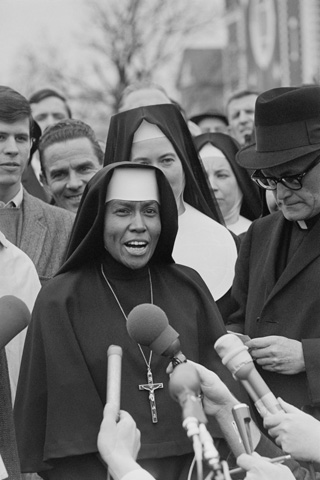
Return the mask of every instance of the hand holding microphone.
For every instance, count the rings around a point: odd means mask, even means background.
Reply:
[[[248,349],[236,335],[231,334],[227,334],[220,337],[216,342],[214,347],[221,359],[223,364],[227,367],[234,377],[241,381],[241,382],[254,402],[257,409],[261,417],[265,417],[268,413],[277,413],[283,411],[279,403],[266,384],[254,366],[253,360],[248,351]]]

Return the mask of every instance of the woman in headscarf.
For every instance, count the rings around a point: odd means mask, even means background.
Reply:
[[[231,136],[221,133],[205,133],[194,138],[195,144],[212,189],[219,204],[227,228],[237,235],[240,235],[245,233],[253,220],[261,216],[262,212],[261,196],[259,190],[251,179],[248,171],[239,166],[236,161],[235,157],[240,147],[238,143]]]
[[[173,252],[173,257],[175,261],[193,268],[202,276],[219,307],[224,311],[224,304],[229,302],[224,297],[231,287],[234,274],[234,267],[237,255],[237,248],[234,238],[225,226],[220,210],[213,195],[210,191],[207,179],[201,165],[188,127],[177,107],[171,104],[163,104],[136,108],[114,115],[111,119],[108,135],[105,157],[105,165],[120,161],[127,161],[156,166],[164,172],[173,190],[176,201],[179,216],[178,220],[179,226]]]
[[[199,274],[188,267],[174,264],[172,257],[173,246],[177,230],[177,209],[171,188],[162,172],[157,168],[124,162],[115,164],[103,169],[88,183],[78,211],[65,262],[60,271],[41,291],[37,299],[27,336],[18,387],[15,414],[18,448],[23,472],[38,472],[45,480],[106,479],[106,469],[97,456],[97,438],[106,398],[107,348],[113,344],[123,348],[121,408],[131,413],[142,433],[141,464],[161,480],[177,480],[186,464],[190,465],[192,446],[181,425],[181,413],[178,405],[169,398],[166,368],[170,360],[150,352],[149,348],[140,346],[129,337],[126,325],[128,315],[135,306],[149,302],[163,309],[173,327],[180,335],[181,347],[187,358],[203,364],[219,373],[226,382],[235,383],[214,352],[213,344],[226,330],[216,305]],[[151,373],[153,382],[164,384],[155,393],[156,415],[150,413],[149,393],[138,386],[145,386]],[[216,437],[217,431],[213,424],[211,433]]]

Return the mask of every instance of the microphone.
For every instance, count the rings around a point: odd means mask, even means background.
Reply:
[[[246,390],[253,401],[261,417],[265,417],[269,413],[278,413],[283,410],[275,397],[254,366],[253,360],[248,351],[248,347],[243,344],[240,338],[233,334],[225,334],[216,341],[214,347],[221,359],[223,363],[233,375],[236,379],[240,380]]]
[[[244,447],[247,454],[251,454],[254,450],[253,446],[251,433],[250,426],[251,418],[250,411],[248,405],[242,403],[236,405],[232,407],[232,413],[240,436]]]
[[[31,315],[29,310],[25,303],[17,297],[12,295],[5,295],[0,298],[0,350],[4,347],[18,334],[25,328],[27,327],[31,319]]]
[[[190,363],[186,362],[179,365],[174,369],[169,381],[169,392],[171,397],[181,405],[183,421],[190,417],[196,418],[201,423],[207,423],[207,419],[203,410],[200,395],[201,391],[200,386],[200,379],[197,370]]]
[[[187,361],[186,358],[181,351],[179,335],[170,325],[167,317],[164,311],[158,306],[151,304],[139,304],[129,313],[127,323],[127,330],[131,338],[141,345],[149,347],[153,352],[159,355],[170,357],[173,367]]]
[[[122,354],[122,347],[115,345],[110,345],[107,351],[108,362],[107,375],[107,387],[106,402],[112,404],[116,406],[118,413],[120,410],[121,378]]]

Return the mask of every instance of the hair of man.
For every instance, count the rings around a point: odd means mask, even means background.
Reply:
[[[63,94],[56,90],[52,88],[44,88],[35,92],[30,96],[29,101],[30,104],[35,104],[39,103],[45,99],[51,97],[55,97],[59,99],[64,103],[68,118],[72,118],[72,113],[67,101],[66,97]]]
[[[231,93],[227,100],[226,106],[226,110],[227,110],[230,103],[234,100],[235,100],[252,95],[256,95],[257,96],[261,93],[256,90],[252,89],[240,89],[242,90],[237,90]]]
[[[103,164],[104,154],[93,130],[89,125],[80,120],[72,119],[65,119],[47,128],[41,138],[39,144],[39,156],[42,173],[45,177],[45,149],[54,144],[76,139],[81,138],[86,138],[90,141],[96,156],[100,164]]]
[[[0,85],[0,121],[4,123],[12,124],[21,120],[28,118],[30,127],[30,137],[33,138],[34,134],[34,121],[32,116],[30,104],[26,98],[18,92],[13,89],[9,87]]]

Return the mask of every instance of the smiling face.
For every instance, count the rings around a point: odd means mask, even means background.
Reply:
[[[131,269],[138,269],[144,267],[150,260],[155,250],[161,231],[161,226],[159,205],[155,200],[142,201],[112,200],[106,204],[106,208],[104,226],[104,246],[114,259]]]
[[[89,138],[78,138],[50,145],[44,150],[43,157],[43,163],[45,174],[40,178],[54,199],[57,206],[71,211],[76,213],[80,203],[81,197],[88,182],[93,176],[102,166],[96,156]]]
[[[29,117],[13,123],[7,123],[0,121],[0,200],[6,203],[12,199],[18,192],[21,184],[21,177],[27,163],[31,146]]]
[[[302,180],[302,188],[299,190],[292,190],[286,187],[281,183],[277,183],[276,190],[272,191],[279,209],[283,214],[286,219],[292,221],[305,220],[314,216],[320,213],[320,164],[317,164],[313,169],[308,172]],[[301,173],[307,169],[307,165],[302,163],[300,158],[282,165],[263,170],[262,171],[265,176],[273,176],[278,178]]]
[[[236,204],[239,203],[239,196],[241,193],[236,178],[230,165],[226,158],[222,156],[217,157],[208,157],[202,158],[202,162],[206,171],[210,183],[214,192],[223,216],[226,217]]]
[[[183,193],[185,185],[185,177],[182,164],[173,146],[167,137],[161,137],[137,142],[132,144],[131,155],[130,160],[135,163],[155,166],[162,170],[169,182],[173,191],[177,203],[179,214],[183,209]]]

